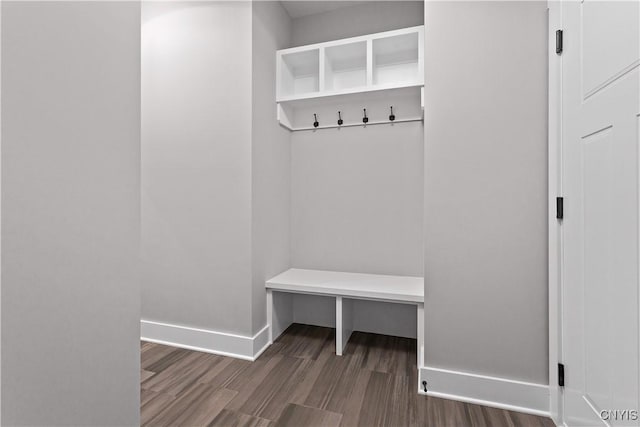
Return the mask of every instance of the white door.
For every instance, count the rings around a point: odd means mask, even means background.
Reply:
[[[562,360],[565,364],[564,419],[569,426],[596,425],[638,425],[637,414],[639,403],[639,237],[638,220],[640,100],[640,3],[636,1],[617,2],[584,0],[562,2],[563,49],[562,57],[562,141],[561,172],[564,201],[564,218],[562,222]]]

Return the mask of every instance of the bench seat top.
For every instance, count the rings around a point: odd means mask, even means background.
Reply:
[[[424,281],[422,277],[382,275],[316,270],[298,269],[293,268],[286,271],[274,277],[266,282],[266,289],[290,292],[349,297],[360,299],[366,299],[410,303],[424,303]]]

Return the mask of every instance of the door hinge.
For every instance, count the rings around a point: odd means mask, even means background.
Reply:
[[[560,55],[563,51],[563,30],[557,30],[556,33],[556,54]]]
[[[556,218],[559,219],[563,219],[563,197],[556,197]]]
[[[565,372],[564,365],[565,364],[559,363],[558,364],[558,384],[560,387],[564,387],[565,383],[565,375],[564,370]]]

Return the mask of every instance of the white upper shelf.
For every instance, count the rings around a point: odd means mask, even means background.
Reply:
[[[293,101],[391,89],[424,86],[424,59],[423,55],[424,25],[408,28],[276,51],[277,75],[277,102],[282,103]]]

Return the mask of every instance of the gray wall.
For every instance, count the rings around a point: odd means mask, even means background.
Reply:
[[[3,2],[2,7],[2,299],[2,425],[137,425],[139,421],[139,292],[138,273],[140,180],[140,4],[120,2]]]
[[[425,205],[425,297],[426,365],[541,383],[548,383],[547,370],[547,169],[546,2],[427,2],[425,13],[426,40]]]
[[[251,211],[252,35],[252,15],[250,2],[189,2],[167,3],[145,2],[143,6],[142,119],[142,319],[248,335],[252,332]]]
[[[360,127],[312,132],[296,132],[292,134],[292,162],[291,183],[292,193],[291,236],[292,266],[299,268],[420,276],[423,272],[423,125],[419,122],[388,126]],[[371,2],[293,20],[293,46],[419,25],[423,23],[423,2]],[[364,302],[358,304],[354,321],[359,330],[371,330],[395,335],[415,337],[415,308],[394,304],[381,311],[379,304]],[[305,322],[305,312],[297,312],[296,321]],[[325,313],[319,317],[330,318],[330,313]]]
[[[288,268],[290,260],[290,135],[277,124],[275,100],[275,51],[290,44],[290,19],[279,2],[194,2],[176,4],[147,2],[143,6],[143,163],[142,167],[143,201],[142,219],[143,239],[143,318],[219,331],[253,335],[266,325],[265,280]]]
[[[414,26],[422,25],[424,5],[423,1],[369,1],[359,5],[350,6],[322,13],[300,17],[293,20],[292,33],[292,46],[297,46],[385,31]]]
[[[422,250],[423,192],[423,125],[418,122],[392,126],[356,127],[337,130],[331,129],[315,132],[295,132],[292,137],[292,256],[294,267],[342,271],[421,276],[424,258]]]
[[[252,222],[253,299],[252,324],[254,334],[266,325],[266,296],[264,284],[266,280],[289,268],[290,260],[290,231],[291,139],[289,131],[279,126],[276,117],[275,90],[275,51],[290,46],[291,20],[279,1],[258,1],[253,3],[252,52],[253,85],[252,92]]]

